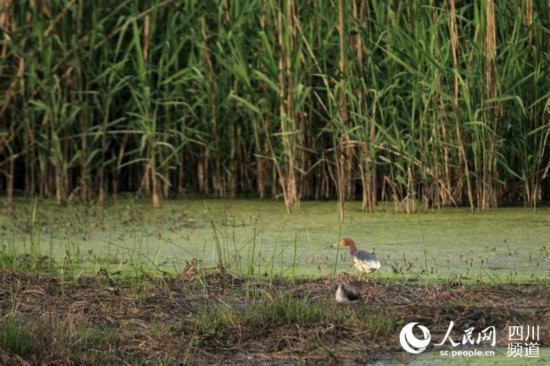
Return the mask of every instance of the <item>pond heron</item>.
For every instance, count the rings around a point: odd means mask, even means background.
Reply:
[[[354,265],[361,273],[367,274],[379,269],[381,265],[377,258],[373,254],[357,248],[353,240],[349,238],[344,238],[337,243],[333,244],[333,247],[336,248],[347,246]]]

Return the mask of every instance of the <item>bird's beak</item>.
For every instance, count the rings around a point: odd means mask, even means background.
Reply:
[[[340,241],[332,244],[332,248],[339,248],[344,247],[343,242],[344,241]]]

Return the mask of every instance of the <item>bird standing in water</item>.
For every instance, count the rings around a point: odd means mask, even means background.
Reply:
[[[335,295],[335,298],[338,303],[345,304],[350,304],[357,303],[359,299],[358,295],[344,289],[341,284],[339,284]]]
[[[334,244],[333,247],[337,248],[339,247],[346,246],[349,248],[349,252],[355,267],[362,273],[368,274],[380,268],[381,265],[377,258],[373,254],[357,248],[353,240],[349,238],[344,238],[339,242]]]

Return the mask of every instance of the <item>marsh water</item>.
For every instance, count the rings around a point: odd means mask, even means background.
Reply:
[[[342,272],[355,273],[345,249],[332,249],[331,244],[346,236],[354,239],[358,247],[375,253],[383,265],[372,277],[391,278],[451,279],[494,282],[533,281],[548,278],[550,273],[549,245],[550,241],[550,208],[529,209],[519,208],[495,209],[487,213],[470,213],[468,209],[454,208],[410,214],[394,213],[391,207],[381,207],[373,214],[362,212],[358,203],[347,202],[344,221],[341,225],[335,202],[303,202],[292,215],[287,214],[282,203],[277,201],[188,199],[165,201],[162,209],[152,209],[148,201],[125,199],[106,207],[75,205],[59,208],[50,201],[17,201],[15,213],[12,217],[0,215],[1,245],[4,254],[15,255],[34,253],[57,263],[69,263],[83,271],[92,271],[106,266],[127,270],[139,266],[171,272],[179,272],[195,260],[201,267],[212,267],[221,264],[243,274],[281,276],[326,276]]]
[[[540,348],[538,357],[523,358],[517,357],[507,357],[507,348],[495,348],[493,356],[463,357],[446,358],[441,356],[439,351],[434,351],[423,353],[419,355],[409,355],[404,352],[393,356],[392,358],[375,363],[376,366],[389,365],[395,366],[399,365],[420,366],[436,366],[446,362],[450,362],[454,365],[464,366],[469,365],[490,366],[503,365],[517,366],[522,365],[547,365],[550,361],[550,348]]]

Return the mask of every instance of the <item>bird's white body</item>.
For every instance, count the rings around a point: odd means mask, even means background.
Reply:
[[[335,295],[335,298],[338,303],[345,304],[349,304],[358,303],[358,296],[347,291],[343,288],[341,284],[339,284]]]
[[[369,273],[373,272],[381,267],[380,263],[374,255],[365,251],[361,250],[357,250],[352,256],[352,260],[354,265],[356,269],[360,271],[360,272]]]

